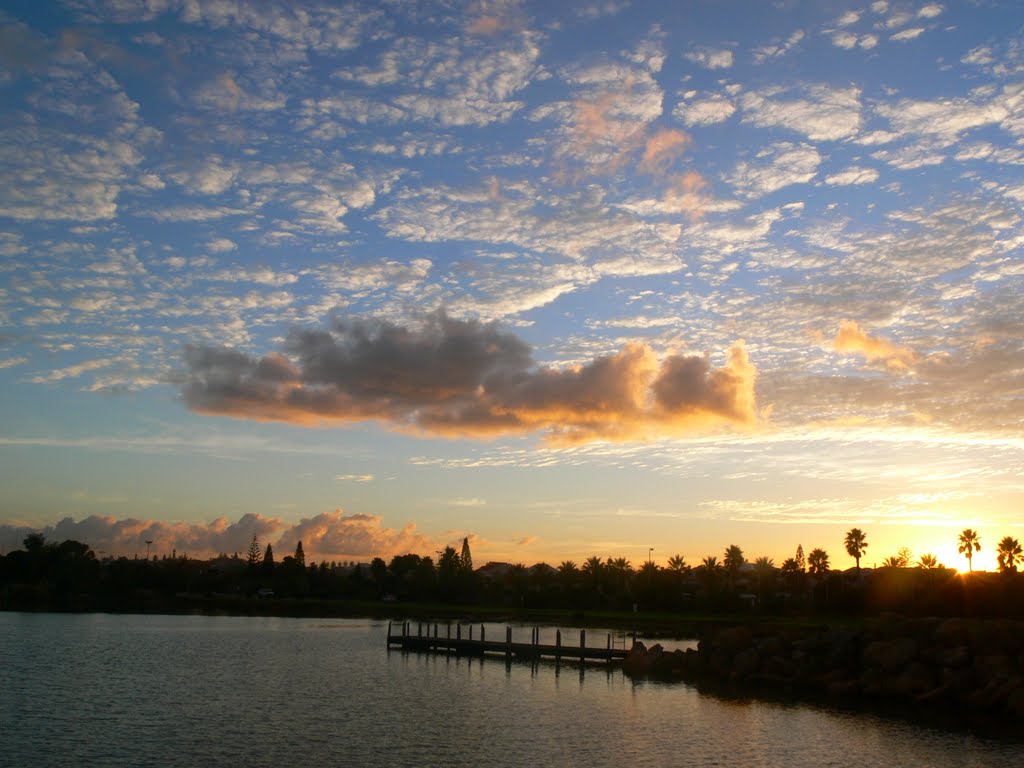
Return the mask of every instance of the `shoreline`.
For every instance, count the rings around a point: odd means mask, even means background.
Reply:
[[[706,634],[695,649],[666,652],[658,644],[648,648],[638,642],[622,665],[630,677],[685,682],[704,690],[736,695],[824,704],[885,715],[889,712],[917,715],[931,722],[962,723],[984,730],[1014,729],[1018,734],[1024,719],[1024,622],[1004,620],[920,619],[885,616],[865,621],[861,627],[822,627],[818,630],[747,625],[716,629]]]

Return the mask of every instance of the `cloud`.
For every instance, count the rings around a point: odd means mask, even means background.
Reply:
[[[291,332],[283,352],[255,358],[233,349],[204,346],[189,346],[185,353],[186,371],[180,388],[187,406],[199,413],[312,425],[372,420],[400,429],[435,435],[481,437],[542,431],[555,442],[577,442],[596,439],[629,440],[733,426],[751,426],[757,422],[754,388],[756,373],[741,342],[733,346],[723,367],[713,368],[707,357],[672,355],[659,362],[648,346],[631,342],[618,352],[567,369],[536,365],[526,343],[488,323],[454,320],[439,311],[427,317],[419,327],[405,327],[381,321],[338,321],[330,331],[298,330]]]
[[[648,140],[647,128],[663,113],[663,91],[646,68],[618,63],[610,63],[571,70],[564,75],[566,80],[579,94],[569,105],[566,140],[558,150],[560,155],[583,163],[589,170],[608,173],[615,172],[632,160],[635,152],[645,148]]]
[[[212,253],[222,253],[232,251],[237,249],[237,244],[229,239],[221,237],[222,238],[216,238],[207,243],[206,249]]]
[[[336,475],[334,479],[341,482],[353,482],[362,483],[374,481],[374,474],[342,474],[340,475]]]
[[[757,198],[794,184],[806,183],[815,177],[822,159],[819,153],[813,146],[806,144],[794,144],[784,142],[767,147],[758,153],[754,162],[741,161],[727,179],[739,193],[751,198]]]
[[[804,87],[805,98],[782,99],[777,91],[767,91],[763,93],[749,92],[743,95],[741,102],[744,113],[743,121],[765,128],[782,127],[804,135],[812,141],[835,141],[850,137],[858,132],[862,121],[859,89],[853,87],[843,89],[821,84]]]
[[[515,97],[544,72],[538,61],[540,57],[539,36],[529,31],[513,31],[521,25],[514,15],[501,14],[500,18],[483,15],[470,22],[471,34],[463,38],[429,41],[408,37],[395,38],[375,65],[364,64],[340,70],[334,74],[337,79],[366,86],[388,86],[396,93],[376,100],[367,100],[358,92],[312,102],[306,106],[318,113],[333,113],[345,119],[365,123],[371,121],[393,122],[417,120],[448,126],[483,126],[507,120],[525,105]]]
[[[76,378],[85,373],[106,368],[125,362],[125,358],[107,358],[90,360],[60,369],[54,370],[46,374],[40,374],[29,379],[33,383],[50,383],[70,378]]]
[[[925,31],[923,28],[908,28],[890,36],[890,40],[899,42],[916,39],[918,37]]]
[[[708,69],[728,69],[733,65],[734,57],[732,51],[727,49],[704,49],[706,50],[695,51],[684,54],[686,59]]]
[[[753,54],[753,59],[755,64],[761,64],[769,60],[784,56],[804,39],[806,33],[802,30],[797,30],[792,33],[783,41],[777,41],[771,44],[754,49]]]
[[[77,521],[68,516],[54,525],[38,528],[14,525],[0,525],[0,546],[7,549],[19,547],[27,534],[34,531],[42,532],[48,541],[58,542],[71,539],[86,543],[96,552],[117,556],[145,555],[147,540],[151,541],[151,554],[168,555],[173,551],[193,557],[210,557],[222,553],[244,555],[254,536],[262,547],[272,544],[279,559],[292,553],[300,540],[307,558],[342,559],[363,559],[419,551],[432,551],[436,548],[430,538],[417,532],[415,524],[409,524],[399,530],[383,527],[381,517],[365,514],[346,514],[338,509],[290,523],[278,518],[246,513],[233,523],[222,517],[207,523],[187,523],[93,515]]]
[[[910,348],[895,344],[883,338],[869,335],[859,324],[851,320],[842,320],[836,335],[830,345],[838,352],[858,354],[870,361],[883,361],[889,369],[906,370],[916,361],[916,355]]]
[[[417,532],[416,525],[411,523],[398,530],[383,527],[379,516],[364,514],[345,515],[340,509],[301,519],[297,524],[289,526],[282,531],[276,545],[282,553],[293,551],[300,540],[303,544],[304,553],[317,553],[320,557],[343,558],[369,558],[375,556],[385,557],[412,552],[430,552],[436,549],[435,542],[427,536]]]
[[[577,6],[574,11],[578,17],[589,20],[594,20],[605,17],[614,16],[631,6],[630,0],[599,0],[596,2],[591,2]]]
[[[706,208],[708,201],[702,193],[707,186],[705,179],[695,172],[691,171],[674,178],[663,196],[662,205],[663,210],[687,214],[693,219],[699,218]]]
[[[875,169],[852,166],[825,178],[826,183],[832,185],[847,185],[873,183],[879,179],[879,172]]]
[[[699,126],[710,125],[724,122],[736,112],[736,108],[732,101],[725,97],[716,95],[705,99],[701,99],[689,102],[682,102],[675,108],[673,115],[689,126]]]
[[[521,31],[525,26],[518,0],[483,0],[471,4],[466,10],[467,21],[466,32],[471,35],[488,37],[509,31]]]
[[[684,153],[692,141],[688,135],[675,129],[664,129],[656,133],[647,139],[642,157],[637,168],[641,171],[654,175],[662,175],[673,162]]]
[[[487,502],[484,498],[473,497],[471,498],[458,498],[448,501],[447,503],[453,506],[460,507],[477,507],[486,506]]]

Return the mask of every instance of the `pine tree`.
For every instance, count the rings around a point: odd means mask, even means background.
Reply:
[[[262,566],[265,571],[272,571],[274,568],[274,557],[272,547],[272,545],[268,543],[264,553]]]
[[[250,567],[255,567],[259,562],[261,558],[261,549],[256,536],[254,535],[247,551],[247,562]]]
[[[802,545],[803,544],[799,544],[796,551],[795,560],[797,566],[800,572],[804,572],[806,569],[807,563]]]
[[[301,539],[297,545],[294,556],[295,560],[300,566],[305,567],[305,558],[302,544]]]
[[[460,558],[460,566],[463,571],[468,572],[473,572],[473,567],[472,558],[468,541],[468,537],[464,537]]]

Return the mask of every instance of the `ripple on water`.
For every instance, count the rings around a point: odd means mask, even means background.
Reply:
[[[870,768],[1015,765],[1024,762],[1024,746],[856,714],[769,702],[724,700],[699,694],[691,686],[633,683],[617,671],[594,667],[519,664],[386,652],[384,622],[236,617],[0,614],[0,765],[69,766],[173,765],[540,766],[786,766],[855,766]]]

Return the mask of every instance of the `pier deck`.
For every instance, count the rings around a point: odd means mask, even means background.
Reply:
[[[456,634],[452,637],[452,625],[446,625],[444,635],[440,633],[438,624],[417,624],[414,632],[410,622],[404,622],[395,629],[389,621],[387,639],[388,648],[397,647],[404,651],[408,651],[477,656],[491,655],[529,659],[550,658],[555,660],[612,662],[624,659],[628,652],[624,638],[620,646],[611,635],[607,635],[605,647],[587,647],[586,642],[586,630],[580,630],[579,645],[563,645],[561,630],[556,631],[556,644],[540,644],[540,628],[533,628],[530,643],[512,641],[512,627],[506,627],[505,638],[500,640],[487,640],[484,625],[470,625],[464,629],[463,624],[456,625]],[[475,639],[473,630],[478,630]]]

